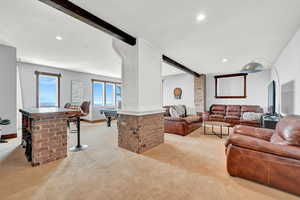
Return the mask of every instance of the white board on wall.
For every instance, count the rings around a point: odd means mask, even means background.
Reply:
[[[84,97],[83,93],[84,91],[83,87],[83,83],[80,81],[76,81],[72,80],[71,83],[71,100],[72,104],[80,104],[83,100],[83,95]]]

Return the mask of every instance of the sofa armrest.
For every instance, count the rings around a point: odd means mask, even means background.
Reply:
[[[209,118],[210,113],[208,112],[202,112],[201,114],[203,121],[207,121]]]
[[[236,134],[244,135],[253,137],[261,139],[268,141],[270,141],[271,138],[274,133],[274,131],[270,129],[260,128],[253,127],[249,126],[242,125],[238,125],[234,127],[234,131],[232,131]]]
[[[233,135],[230,135],[226,143],[227,148],[230,144],[240,147],[245,148],[256,151],[272,154],[283,157],[285,157],[300,160],[300,148],[295,146],[286,145],[274,144],[258,138],[248,136],[236,134],[231,134]]]
[[[169,117],[164,117],[165,120],[172,121],[181,122],[185,122],[185,119],[183,118]]]

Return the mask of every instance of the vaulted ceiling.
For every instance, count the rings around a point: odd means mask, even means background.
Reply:
[[[224,1],[216,0],[189,0],[185,1],[173,0],[132,0],[128,1],[112,0],[70,0],[74,3],[134,36],[144,38],[162,49],[164,53],[199,73],[231,72],[238,71],[246,63],[256,58],[262,58],[273,63],[279,54],[300,26],[300,0],[228,0]],[[0,42],[18,47],[18,57],[25,61],[66,68],[74,70],[119,77],[121,76],[121,61],[111,47],[111,37],[50,7],[36,0],[10,0],[1,3],[0,12]],[[206,14],[206,19],[201,22],[196,20],[197,14]],[[166,68],[164,74],[178,73],[178,71],[173,72]],[[60,42],[54,38],[58,35],[64,37]],[[229,60],[225,63],[221,62],[224,58]]]

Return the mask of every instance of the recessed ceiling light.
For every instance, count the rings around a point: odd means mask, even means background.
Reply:
[[[206,15],[204,14],[199,14],[197,17],[197,21],[202,21],[206,19]]]
[[[227,63],[228,61],[228,59],[227,58],[223,58],[222,61],[223,63]]]
[[[56,39],[60,41],[64,39],[60,36],[56,36]]]

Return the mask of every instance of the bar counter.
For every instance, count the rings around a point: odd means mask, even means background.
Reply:
[[[25,154],[28,161],[34,166],[43,164],[66,157],[67,157],[67,122],[68,118],[73,117],[79,116],[81,112],[80,110],[67,109],[63,108],[28,108],[19,110],[22,114],[22,145],[25,149]]]

